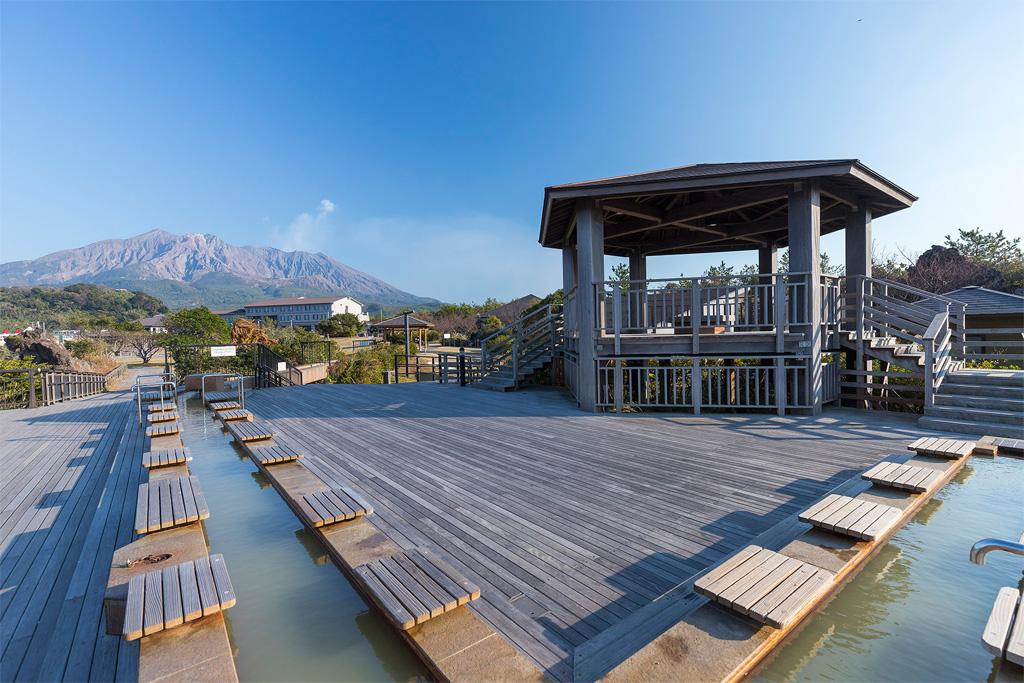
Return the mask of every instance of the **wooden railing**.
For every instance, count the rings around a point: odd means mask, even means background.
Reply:
[[[594,285],[597,335],[618,338],[625,335],[688,334],[693,336],[695,352],[699,350],[699,335],[711,332],[770,332],[776,334],[778,351],[783,349],[783,334],[795,330],[809,321],[808,273],[765,273],[728,277],[702,277],[678,279],[610,280]],[[839,306],[831,306],[826,310],[823,302],[824,323],[839,328]],[[838,282],[824,283],[830,304],[838,298]]]
[[[21,408],[33,408],[86,397],[105,392],[107,388],[105,375],[97,373],[83,372],[44,368],[0,369],[0,409]]]
[[[547,355],[553,358],[557,349],[560,347],[563,324],[561,313],[558,308],[549,304],[539,308],[482,340],[481,345],[481,377],[503,368],[510,368],[514,384],[518,382],[519,369],[534,359]]]
[[[1020,329],[1006,328],[967,328],[964,332],[964,339],[963,343],[964,351],[963,356],[966,361],[985,361],[997,367],[1019,367],[1024,364],[1024,333]]]
[[[884,340],[924,354],[923,376],[924,388],[923,404],[925,408],[933,405],[934,392],[939,388],[947,375],[964,357],[966,306],[950,298],[891,281],[861,276],[846,279],[844,323],[851,330],[857,343],[869,344],[874,340]]]
[[[704,409],[752,409],[773,410],[782,415],[788,409],[811,408],[807,357],[761,356],[733,358],[678,356],[674,357],[627,357],[598,360],[597,406],[621,411],[625,409],[690,409],[697,415]],[[838,358],[829,360],[823,371],[830,388],[824,392],[834,400],[838,397]]]

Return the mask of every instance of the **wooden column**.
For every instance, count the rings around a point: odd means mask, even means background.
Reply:
[[[569,292],[576,286],[577,276],[576,249],[575,245],[568,245],[563,247],[562,252],[563,282],[563,296],[568,297]],[[578,316],[577,309],[579,292],[577,292],[577,302],[572,311],[565,309],[563,313],[564,323],[564,335],[568,338],[572,338],[577,328],[576,323]]]
[[[634,332],[646,327],[646,304],[644,292],[645,285],[634,282],[647,280],[646,256],[638,249],[634,249],[629,256],[629,273],[631,282],[626,302],[628,310],[628,325]]]
[[[847,276],[871,276],[872,272],[871,247],[872,243],[871,216],[871,211],[869,207],[862,205],[848,215],[845,231],[845,263]]]
[[[597,318],[595,284],[604,281],[604,229],[602,213],[593,200],[579,200],[576,205],[577,260],[579,352],[579,388],[577,397],[581,408],[587,411],[595,411],[597,390],[596,337]]]
[[[803,308],[806,350],[809,357],[807,399],[813,413],[820,413],[822,406],[822,372],[820,236],[820,189],[816,182],[798,184],[790,194],[788,203],[789,219],[789,251],[790,273],[810,273],[806,277],[802,300],[798,309]]]
[[[778,249],[773,245],[768,247],[759,248],[758,253],[758,272],[762,274],[773,273],[778,271]],[[765,284],[771,284],[769,279]]]

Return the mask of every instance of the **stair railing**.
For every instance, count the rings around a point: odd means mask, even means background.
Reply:
[[[259,344],[256,351],[255,375],[258,388],[288,386],[297,386],[302,384],[302,373],[297,369],[284,357],[265,345]]]
[[[558,308],[548,304],[529,313],[485,338],[481,343],[481,378],[506,367],[510,368],[513,384],[517,387],[521,368],[547,351],[553,355],[558,345],[558,338],[562,330],[562,315]]]
[[[948,310],[936,315],[923,336],[924,348],[924,381],[925,399],[924,408],[934,406],[934,394],[940,387],[953,363],[952,356],[952,331],[950,327],[950,314]]]

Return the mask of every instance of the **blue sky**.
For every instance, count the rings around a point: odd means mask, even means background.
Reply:
[[[418,294],[457,301],[544,293],[560,286],[560,256],[536,244],[543,186],[697,162],[855,157],[921,197],[914,208],[875,222],[876,246],[916,254],[958,227],[1002,228],[1017,236],[1024,232],[1013,206],[1024,188],[1022,3],[407,4],[13,3],[0,4],[0,260],[8,261],[159,227],[174,232],[210,232],[236,243],[321,251]],[[650,277],[697,274],[715,257],[659,257],[650,262]],[[826,250],[841,258],[841,236],[825,239]],[[737,254],[729,262],[753,261],[753,255]]]

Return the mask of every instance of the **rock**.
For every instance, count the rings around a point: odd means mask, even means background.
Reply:
[[[37,332],[26,332],[19,336],[7,338],[6,343],[9,349],[23,359],[30,359],[41,364],[65,368],[74,368],[77,364],[71,353],[55,339]]]

